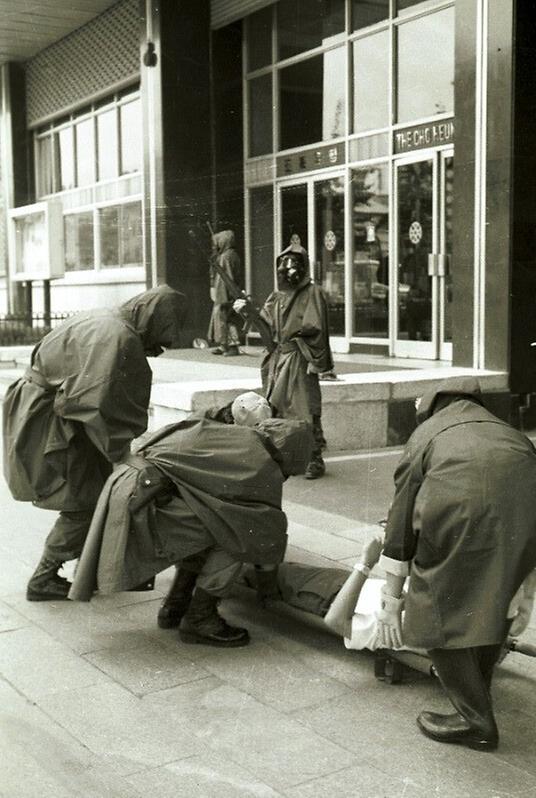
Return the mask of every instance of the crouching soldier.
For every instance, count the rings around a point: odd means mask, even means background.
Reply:
[[[312,444],[309,426],[302,422],[268,419],[252,427],[221,423],[208,418],[192,418],[164,428],[148,439],[138,453],[132,456],[110,476],[102,492],[69,596],[76,600],[89,600],[96,588],[102,594],[129,589],[172,565],[179,565],[168,601],[167,627],[181,624],[179,634],[182,642],[226,646],[243,646],[249,642],[248,630],[232,627],[217,612],[218,601],[227,595],[243,563],[253,563],[262,568],[275,568],[284,558],[287,540],[287,519],[281,508],[283,483],[288,476],[305,472]]]

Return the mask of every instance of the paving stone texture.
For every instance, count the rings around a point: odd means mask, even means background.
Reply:
[[[175,630],[159,631],[155,622],[158,605],[171,580],[170,571],[158,576],[155,592],[119,594],[85,603],[28,603],[23,593],[54,515],[11,500],[2,482],[0,536],[0,798],[338,798],[530,798],[536,795],[536,661],[517,654],[509,655],[496,676],[494,692],[502,739],[497,753],[485,754],[437,744],[420,736],[414,718],[422,708],[441,710],[448,705],[435,680],[409,671],[402,685],[390,686],[374,679],[372,654],[346,651],[340,640],[304,617],[280,607],[262,610],[244,587],[221,608],[232,621],[248,626],[253,640],[248,648],[229,650],[179,644]],[[289,559],[312,563],[352,565],[373,523],[385,515],[391,496],[392,473],[398,457],[396,450],[352,458],[334,456],[321,483],[292,478],[286,486],[286,507],[290,520]],[[526,638],[536,643],[535,621]]]

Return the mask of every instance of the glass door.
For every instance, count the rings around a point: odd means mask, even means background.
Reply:
[[[327,296],[330,331],[331,336],[345,337],[345,184],[344,175],[337,174],[321,178],[309,177],[299,182],[282,183],[279,187],[279,221],[280,239],[278,253],[290,245],[304,246],[308,253],[312,277],[324,290]]]
[[[451,151],[436,151],[423,158],[422,153],[397,162],[395,166],[395,299],[393,308],[395,335],[394,356],[451,360],[451,313],[452,291],[449,266],[452,244],[452,195],[453,155]]]

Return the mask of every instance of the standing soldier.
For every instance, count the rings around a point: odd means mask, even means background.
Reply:
[[[270,326],[275,347],[266,355],[261,368],[262,379],[266,397],[279,417],[305,420],[312,424],[314,439],[312,457],[305,474],[307,479],[315,479],[325,475],[325,465],[322,455],[322,450],[325,444],[321,422],[321,398],[319,374],[333,370],[333,361],[329,340],[327,305],[323,290],[314,284],[309,275],[309,263],[306,250],[299,245],[293,244],[283,251],[276,260],[278,287],[267,299],[260,315]],[[248,314],[247,300],[238,298],[234,304],[235,311]]]
[[[211,272],[211,298],[214,303],[207,337],[218,345],[212,351],[213,355],[236,356],[240,354],[238,332],[235,324],[232,319],[233,311],[232,304],[233,298],[230,294],[222,276],[212,267]],[[235,284],[240,284],[240,259],[234,247],[235,237],[233,230],[226,230],[213,235],[214,256],[219,266]]]
[[[131,440],[146,430],[152,373],[146,357],[161,354],[163,348],[178,348],[185,296],[165,285],[138,295],[117,309],[89,311],[77,314],[50,332],[33,350],[29,367],[23,377],[9,387],[3,405],[4,473],[13,497],[21,501],[32,501],[37,507],[60,511],[59,516],[47,538],[43,555],[28,584],[27,599],[33,601],[66,599],[71,584],[57,574],[64,562],[78,558],[82,550],[96,503],[103,486],[113,467],[129,453]]]

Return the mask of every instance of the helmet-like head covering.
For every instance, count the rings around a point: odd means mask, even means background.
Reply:
[[[256,428],[266,436],[273,459],[277,461],[285,477],[304,473],[311,458],[313,443],[312,426],[302,421],[273,418],[261,422]]]
[[[308,276],[309,268],[309,262],[306,250],[300,245],[290,245],[276,258],[276,266],[278,283],[279,289],[297,288],[304,280]]]
[[[417,422],[421,423],[443,408],[460,399],[469,399],[483,406],[481,389],[478,380],[474,377],[452,377],[443,381],[436,387],[431,389],[424,394],[419,404],[416,415]]]
[[[219,253],[221,253],[229,249],[234,247],[235,243],[235,235],[233,230],[224,230],[213,235],[213,241],[214,245]]]
[[[269,404],[266,399],[253,391],[249,391],[238,396],[232,403],[231,410],[235,424],[242,426],[252,427],[259,423],[271,418],[272,412]]]
[[[141,338],[145,353],[149,356],[157,356],[162,353],[163,348],[180,348],[180,332],[184,317],[186,296],[166,285],[161,285],[136,296],[122,305],[120,309],[121,316],[131,323]]]

